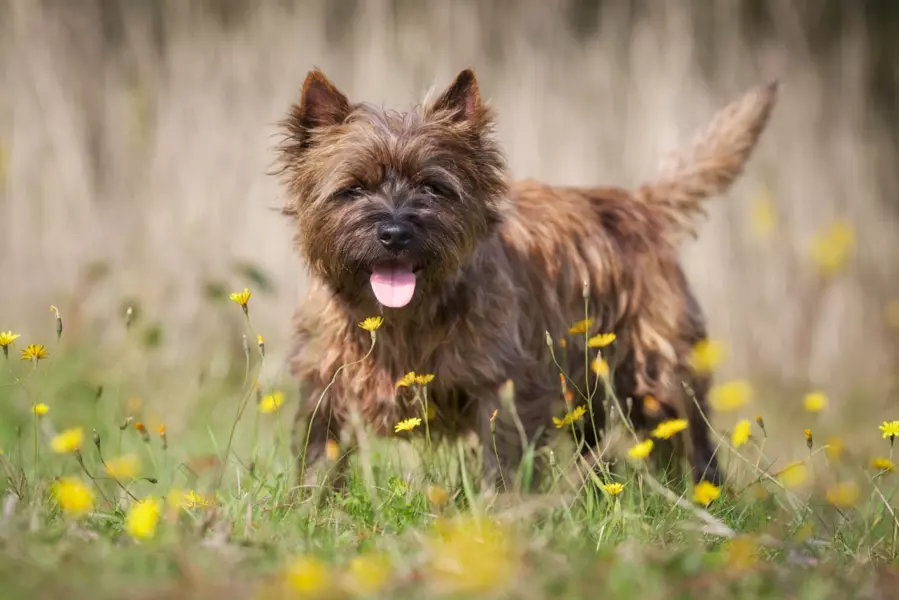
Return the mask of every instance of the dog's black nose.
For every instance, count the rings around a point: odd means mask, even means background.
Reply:
[[[391,223],[389,224],[383,224],[379,225],[377,234],[379,240],[384,247],[393,252],[398,252],[404,249],[412,239],[412,229],[410,225],[405,223]]]

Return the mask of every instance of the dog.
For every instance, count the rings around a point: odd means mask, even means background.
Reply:
[[[291,371],[301,384],[301,400],[294,429],[294,447],[304,479],[316,471],[329,444],[347,443],[351,412],[380,434],[390,435],[396,423],[411,416],[426,419],[430,435],[455,436],[473,432],[481,439],[486,473],[513,469],[521,458],[523,445],[541,441],[562,409],[560,379],[583,406],[591,384],[595,395],[589,414],[578,422],[583,450],[594,451],[602,438],[612,394],[637,433],[643,436],[662,420],[685,417],[689,428],[674,449],[676,461],[688,462],[693,481],[723,482],[707,423],[710,375],[691,364],[691,350],[708,336],[703,313],[678,261],[678,248],[692,236],[705,199],[724,194],[741,173],[769,119],[778,94],[777,81],[755,88],[720,111],[692,142],[667,158],[652,180],[633,191],[615,187],[554,187],[533,180],[511,181],[495,134],[493,110],[482,99],[474,72],[464,69],[441,94],[404,113],[350,101],[319,69],[307,74],[300,97],[282,123],[283,141],[277,148],[279,169],[287,198],[282,212],[295,224],[295,243],[309,273],[308,300],[295,312]],[[398,381],[408,372],[434,375],[426,387],[430,416]],[[609,370],[592,375],[584,355],[599,358],[587,339],[595,333],[615,334],[615,341],[599,351]],[[384,320],[373,335],[358,324],[377,314]],[[513,406],[503,406],[501,389],[514,389]],[[579,321],[580,335],[567,333]]]

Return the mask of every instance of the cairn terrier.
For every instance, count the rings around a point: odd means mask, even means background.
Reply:
[[[691,364],[691,349],[707,336],[703,314],[678,262],[678,246],[691,234],[704,199],[724,193],[741,172],[767,122],[777,95],[777,82],[756,88],[721,110],[693,142],[669,157],[653,180],[633,191],[612,187],[554,187],[533,180],[510,182],[503,153],[495,138],[493,112],[481,99],[474,72],[464,69],[442,94],[405,113],[350,101],[317,69],[305,78],[300,99],[282,125],[286,137],[279,149],[280,171],[289,197],[283,211],[296,225],[296,244],[309,272],[308,299],[296,313],[291,370],[301,383],[301,402],[294,433],[294,448],[307,479],[335,443],[348,444],[351,413],[382,434],[391,434],[399,420],[421,417],[432,437],[474,433],[480,437],[487,474],[509,473],[521,459],[522,449],[554,430],[553,419],[578,406],[591,407],[576,423],[583,453],[596,449],[613,406],[641,437],[664,419],[686,418],[689,428],[669,450],[678,464],[687,458],[694,480],[722,481],[707,423],[710,376]],[[398,381],[411,371],[435,376],[426,386],[427,414],[423,408],[421,384],[398,386]],[[384,318],[374,337],[358,324],[377,314]],[[598,333],[615,333],[615,341],[597,350],[605,340],[587,340]],[[514,388],[514,400],[504,405],[503,397]]]

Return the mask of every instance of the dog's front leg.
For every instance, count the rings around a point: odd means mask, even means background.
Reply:
[[[506,441],[509,431],[506,425],[507,421],[506,415],[500,416],[500,399],[497,393],[483,394],[478,400],[477,414],[479,438],[481,443],[484,467],[482,482],[482,489],[489,495],[498,490],[505,491],[509,483],[506,479],[507,475],[512,475],[516,458],[506,443],[498,441]]]
[[[323,389],[313,388],[308,395],[301,394],[301,402],[294,421],[292,452],[297,462],[299,485],[305,488],[323,487],[340,488],[345,482],[345,470],[348,453],[341,450],[339,446],[341,425],[331,412],[331,402],[318,402]]]
[[[542,434],[550,421],[550,409],[554,397],[552,389],[537,382],[529,382],[514,386],[507,383],[499,387],[494,394],[481,397],[478,406],[479,430],[483,449],[485,468],[485,481],[502,490],[508,490],[520,484],[518,470],[523,458],[532,446],[539,445],[543,440]],[[542,474],[535,461],[530,466],[531,470],[529,479],[534,483]]]

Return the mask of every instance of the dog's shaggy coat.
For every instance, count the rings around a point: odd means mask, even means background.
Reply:
[[[704,199],[724,193],[740,173],[767,122],[778,92],[776,82],[754,90],[722,110],[692,143],[670,157],[653,180],[638,189],[553,187],[534,181],[509,182],[502,152],[494,138],[492,111],[482,102],[473,72],[466,70],[438,97],[407,113],[393,112],[351,102],[317,70],[308,74],[299,100],[284,123],[285,140],[280,149],[280,165],[289,198],[283,212],[295,221],[297,246],[309,269],[309,297],[296,314],[292,371],[301,383],[302,397],[293,444],[303,466],[317,464],[329,439],[339,439],[353,409],[377,431],[388,435],[399,420],[423,414],[397,382],[408,371],[434,374],[427,396],[436,411],[428,425],[432,436],[473,431],[481,435],[487,467],[496,467],[489,419],[500,406],[499,389],[509,379],[515,384],[514,409],[529,441],[564,413],[557,360],[565,372],[567,385],[582,395],[586,389],[585,335],[568,335],[570,326],[590,315],[591,333],[614,332],[618,339],[602,352],[610,367],[611,385],[638,431],[645,432],[659,421],[679,415],[690,422],[685,448],[695,480],[721,481],[707,427],[697,407],[707,412],[708,375],[692,370],[690,349],[707,335],[703,315],[678,263],[679,243],[691,234]],[[384,271],[414,276],[411,301],[392,309],[377,300],[371,278]],[[497,431],[499,461],[510,468],[520,454],[520,436],[502,433],[511,421],[503,410]],[[594,423],[585,418],[582,429],[588,449],[604,426],[603,393],[593,400]],[[374,314],[384,316],[375,344],[358,323]],[[403,233],[402,245],[392,244],[394,228]],[[651,396],[658,411],[647,411],[643,400]]]

